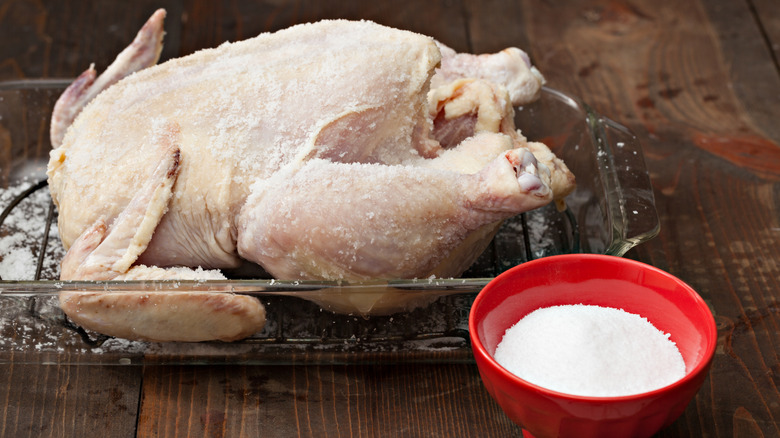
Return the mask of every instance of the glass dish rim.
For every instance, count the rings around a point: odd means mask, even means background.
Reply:
[[[202,290],[260,295],[267,294],[288,294],[295,290],[308,291],[320,289],[348,289],[351,293],[367,289],[367,293],[375,293],[378,288],[387,287],[402,291],[408,289],[419,292],[420,288],[431,290],[448,290],[453,293],[477,292],[494,277],[473,277],[464,278],[396,279],[364,281],[359,282],[304,280],[246,279],[211,280],[143,280],[121,281],[70,281],[48,280],[0,280],[0,295],[56,294],[63,290],[74,291],[183,291]],[[647,169],[644,163],[640,144],[635,135],[626,127],[598,113],[577,97],[545,85],[541,92],[581,112],[587,124],[593,145],[605,153],[597,153],[597,159],[602,161],[598,167],[604,181],[610,184],[609,188],[619,195],[623,195],[616,174],[618,166],[610,166],[608,161],[614,157],[614,146],[607,141],[604,130],[609,127],[624,136],[624,140],[632,142],[630,150],[638,151],[643,173],[647,176],[647,183],[652,197]],[[622,208],[623,198],[606,195],[607,208],[611,217],[620,217],[619,221],[612,221],[612,239],[604,254],[622,256],[632,248],[657,236],[661,230],[655,206],[654,199],[650,200],[653,218],[651,226],[635,235],[627,236],[625,232],[628,223],[632,218]],[[32,78],[0,81],[0,91],[23,90],[32,88],[43,89],[65,88],[74,78]]]

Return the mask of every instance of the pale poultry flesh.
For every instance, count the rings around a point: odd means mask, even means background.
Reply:
[[[224,278],[218,269],[237,267],[243,260],[256,263],[277,279],[363,280],[457,276],[472,263],[502,220],[563,198],[574,188],[574,176],[543,144],[528,142],[514,126],[513,107],[536,99],[544,80],[522,51],[512,48],[493,55],[461,55],[428,37],[363,21],[332,20],[296,26],[154,65],[161,51],[164,10],[153,15],[132,43],[97,80],[91,67],[62,95],[52,116],[52,150],[48,170],[50,190],[59,212],[59,234],[68,252],[62,264],[62,280],[183,279]],[[257,332],[264,323],[264,307],[253,297],[226,293],[178,292],[90,294],[71,292],[61,295],[61,307],[75,322],[110,335],[153,340],[234,340]]]

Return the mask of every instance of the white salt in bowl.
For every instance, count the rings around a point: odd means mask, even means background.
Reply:
[[[678,418],[704,382],[712,361],[717,340],[717,333],[712,313],[699,295],[681,280],[657,268],[628,259],[606,255],[570,254],[543,258],[514,267],[495,278],[479,293],[470,311],[469,326],[473,352],[485,387],[509,417],[524,429],[525,436],[544,437],[649,437]],[[682,378],[659,388],[640,393],[616,396],[594,396],[574,395],[545,388],[514,375],[494,359],[494,354],[506,331],[526,315],[540,308],[580,304],[619,309],[645,318],[674,342],[685,363],[685,373]]]

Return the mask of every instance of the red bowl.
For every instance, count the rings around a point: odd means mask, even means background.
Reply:
[[[536,437],[648,437],[678,418],[701,386],[711,365],[717,340],[717,334],[714,319],[708,307],[697,293],[681,280],[657,268],[632,260],[606,255],[572,254],[547,257],[519,265],[496,277],[479,293],[470,310],[469,327],[473,352],[485,387],[507,415],[527,432]],[[686,366],[686,373],[683,378],[663,388],[639,394],[615,397],[593,397],[572,395],[550,390],[528,382],[512,374],[496,362],[493,355],[506,330],[527,314],[539,308],[566,304],[579,304],[618,308],[645,317],[658,329],[668,334],[680,351]]]

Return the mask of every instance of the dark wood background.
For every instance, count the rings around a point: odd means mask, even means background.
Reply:
[[[720,342],[708,380],[679,420],[658,434],[663,437],[776,437],[780,435],[780,142],[780,7],[778,0],[576,0],[284,1],[118,1],[4,0],[0,2],[0,80],[75,76],[93,62],[100,71],[130,40],[155,7],[168,9],[163,60],[301,22],[327,18],[361,18],[430,35],[460,51],[488,52],[515,45],[525,49],[547,77],[549,86],[579,96],[601,113],[628,126],[641,140],[655,193],[662,234],[626,255],[673,273],[696,288],[714,311]],[[26,365],[0,364],[0,437],[118,436],[313,436],[492,437],[521,435],[483,389],[474,364],[266,367],[231,366],[145,367]]]

